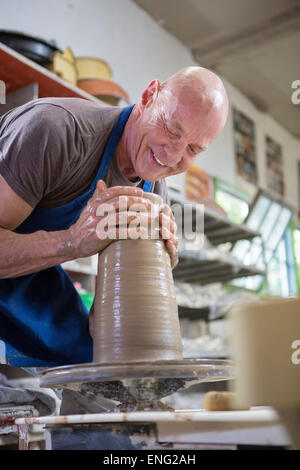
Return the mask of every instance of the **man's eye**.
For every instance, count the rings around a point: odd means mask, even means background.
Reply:
[[[197,155],[199,153],[197,152],[190,146],[187,148],[189,148],[189,152],[193,155]]]
[[[170,136],[174,138],[178,138],[179,137],[178,134],[177,134],[173,132],[166,126],[165,127],[165,128],[167,132]]]

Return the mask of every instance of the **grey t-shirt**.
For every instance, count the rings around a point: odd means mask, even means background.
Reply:
[[[12,189],[33,208],[38,205],[44,207],[56,207],[64,205],[86,191],[97,174],[105,147],[111,132],[123,108],[106,106],[80,98],[42,98],[27,103],[10,111],[0,118],[0,173]],[[142,186],[143,180],[132,182],[125,178],[120,172],[115,153],[103,179],[108,187],[115,186]],[[169,203],[166,184],[164,180],[159,180],[153,186],[153,192],[161,195],[166,203]]]

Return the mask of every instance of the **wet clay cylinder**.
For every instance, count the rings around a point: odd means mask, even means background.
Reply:
[[[169,255],[162,240],[158,239],[138,239],[136,240],[119,240],[112,243],[99,255],[97,284],[96,288],[94,314],[94,337],[93,362],[98,363],[111,363],[168,360],[182,360],[182,345],[174,285]],[[152,194],[148,196],[154,202],[160,204],[163,200],[158,196]]]

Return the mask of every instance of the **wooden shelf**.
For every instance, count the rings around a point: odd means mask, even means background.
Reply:
[[[6,93],[9,93],[33,83],[39,83],[39,97],[74,97],[87,99],[96,102],[104,106],[107,105],[95,97],[74,86],[62,79],[52,72],[29,59],[0,42],[0,79],[6,83]]]
[[[200,320],[209,321],[210,308],[209,306],[205,307],[193,308],[182,306],[178,304],[178,309],[179,319],[183,319],[183,318],[191,320]]]
[[[227,242],[235,242],[242,239],[251,239],[258,236],[261,236],[259,232],[252,230],[244,224],[236,224],[229,219],[204,206],[204,233],[211,244],[218,245]],[[193,206],[192,215],[192,226],[195,226],[196,214],[196,203],[184,198],[176,191],[169,188],[168,192],[171,204],[177,203],[181,205],[188,204]],[[184,227],[182,227],[182,232],[184,231]]]
[[[200,256],[195,256],[195,254],[187,251],[179,251],[179,264],[174,268],[173,273],[174,279],[181,282],[192,283],[196,283],[201,285],[205,285],[213,283],[225,283],[238,278],[257,275],[265,276],[265,272],[256,268],[256,267],[244,265],[238,261],[231,261],[223,256],[208,257],[207,252],[203,250],[200,254]]]
[[[204,233],[213,249],[204,248],[198,251],[192,251],[179,248],[179,262],[173,271],[173,275],[175,280],[188,283],[197,283],[201,285],[205,285],[213,283],[226,283],[234,279],[244,277],[258,275],[265,276],[265,272],[253,266],[244,265],[232,256],[227,256],[215,246],[227,242],[233,243],[239,240],[246,239],[251,239],[255,237],[261,236],[259,232],[253,231],[243,224],[236,224],[229,219],[204,206],[204,211],[199,215],[204,217]],[[192,206],[191,214],[189,219],[185,216],[176,222],[182,224],[180,233],[184,233],[186,223],[195,230],[197,217],[197,204],[192,201],[186,199],[178,192],[168,187],[168,194],[170,199],[171,205],[177,203],[183,208],[185,204]]]
[[[38,94],[39,98],[52,97],[74,97],[81,98],[96,102],[100,105],[108,106],[100,100],[77,87],[65,81],[52,72],[29,59],[0,42],[0,79],[5,82],[6,88],[6,93],[10,93],[34,83],[38,83]],[[92,261],[90,266],[81,264],[75,260],[63,264],[64,270],[95,276],[97,273],[97,266]]]

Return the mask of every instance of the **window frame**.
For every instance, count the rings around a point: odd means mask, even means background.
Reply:
[[[297,263],[295,251],[295,245],[293,235],[293,227],[292,223],[293,219],[294,211],[288,204],[274,198],[266,191],[259,189],[253,199],[244,192],[230,184],[215,177],[214,182],[214,193],[216,198],[218,189],[229,194],[235,198],[247,203],[249,207],[248,213],[245,219],[240,222],[246,225],[251,216],[253,207],[257,202],[258,198],[264,196],[272,202],[266,206],[265,213],[261,218],[259,225],[255,230],[260,231],[260,227],[265,219],[265,216],[272,206],[273,202],[279,204],[281,208],[277,215],[276,220],[272,222],[272,226],[266,240],[261,237],[262,252],[257,258],[255,262],[256,265],[262,257],[266,272],[266,276],[257,281],[257,289],[252,289],[241,284],[242,279],[247,284],[247,278],[242,278],[231,281],[230,285],[239,288],[243,288],[249,291],[260,293],[264,292],[268,295],[270,292],[268,274],[268,266],[274,259],[279,265],[283,263],[278,255],[278,251],[283,241],[286,259],[284,264],[287,271],[288,296],[300,292],[300,270],[297,274]],[[274,239],[276,243],[272,249],[267,250],[270,257],[266,261],[266,245],[271,236],[276,225],[282,216],[284,208],[288,209],[291,213],[285,229],[278,240]],[[256,241],[250,239],[249,245],[245,253],[250,253],[251,248]],[[231,244],[230,252],[233,254],[234,248],[239,241]],[[300,223],[297,229],[300,230]],[[281,295],[282,290],[279,294],[273,295]],[[276,209],[276,205],[273,207]]]

